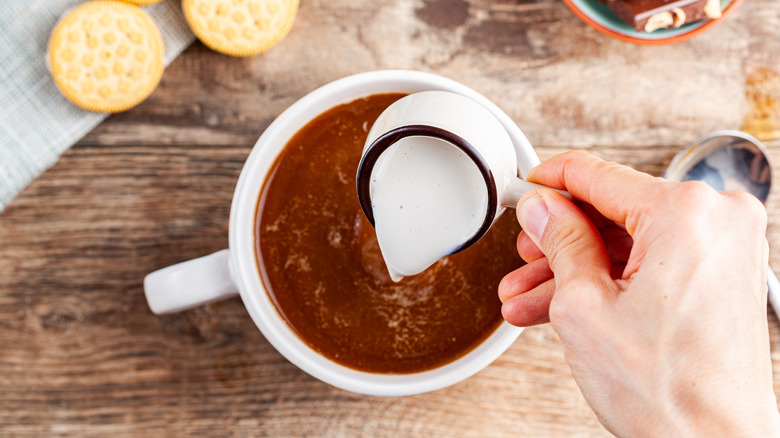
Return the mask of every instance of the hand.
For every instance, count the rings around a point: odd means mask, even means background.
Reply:
[[[552,190],[540,189],[527,194],[518,202],[517,217],[524,230],[517,240],[518,253],[528,263],[505,277],[499,287],[505,320],[522,327],[549,321],[561,339],[565,356],[582,393],[605,427],[619,436],[777,436],[780,432],[780,418],[773,389],[766,310],[767,291],[765,277],[769,247],[765,238],[766,212],[758,200],[742,192],[719,192],[698,182],[674,183],[607,162],[580,151],[557,156],[532,170],[527,180],[568,191],[581,203],[582,209]]]

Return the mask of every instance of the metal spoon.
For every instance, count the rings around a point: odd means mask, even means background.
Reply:
[[[695,140],[676,155],[662,177],[674,181],[684,181],[697,180],[705,183],[719,190],[741,190],[752,194],[765,204],[770,192],[772,168],[766,148],[755,138],[743,132],[734,130],[722,130],[707,134]],[[780,319],[780,283],[770,266],[767,271],[768,296],[770,304]]]

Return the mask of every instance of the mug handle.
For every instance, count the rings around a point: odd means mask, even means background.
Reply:
[[[541,188],[545,188],[554,190],[573,202],[573,196],[567,191],[558,189],[554,189],[546,186],[528,182],[515,176],[510,176],[505,179],[504,184],[504,192],[500,203],[502,207],[512,208],[516,208],[518,202],[524,194],[534,189]]]
[[[208,255],[166,267],[148,274],[144,280],[144,290],[148,305],[154,314],[160,315],[174,313],[189,309],[238,295],[238,290],[230,271],[230,249],[225,249]]]

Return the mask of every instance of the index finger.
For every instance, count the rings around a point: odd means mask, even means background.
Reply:
[[[566,189],[577,199],[592,205],[606,218],[617,223],[625,225],[628,232],[632,234],[636,224],[630,223],[632,218],[637,219],[641,209],[647,206],[647,196],[653,196],[655,191],[667,183],[666,180],[654,177],[617,163],[605,161],[591,154],[581,151],[571,151],[556,156],[542,163],[530,171],[527,177],[528,181],[556,188]]]

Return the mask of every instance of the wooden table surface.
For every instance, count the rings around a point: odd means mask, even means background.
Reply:
[[[568,149],[584,149],[657,176],[681,147],[706,131],[742,128],[763,137],[776,162],[780,161],[780,1],[750,0],[710,32],[687,43],[662,47],[637,47],[607,38],[582,23],[558,0],[394,0],[390,1],[302,0],[294,29],[278,47],[248,60],[222,56],[196,42],[171,64],[154,94],[137,108],[109,118],[66,153],[55,166],[34,182],[0,216],[0,435],[5,436],[412,436],[608,436],[584,401],[564,361],[559,340],[549,325],[527,329],[503,356],[475,376],[452,387],[425,395],[388,399],[351,394],[319,382],[286,361],[262,338],[238,298],[171,316],[157,317],[147,309],[141,280],[151,270],[226,248],[230,199],[243,162],[259,135],[285,108],[314,88],[343,76],[382,68],[407,68],[437,73],[467,84],[493,100],[521,126],[543,159]],[[780,196],[776,192],[768,203],[771,264],[780,270]],[[776,390],[780,395],[780,323],[769,313]]]

